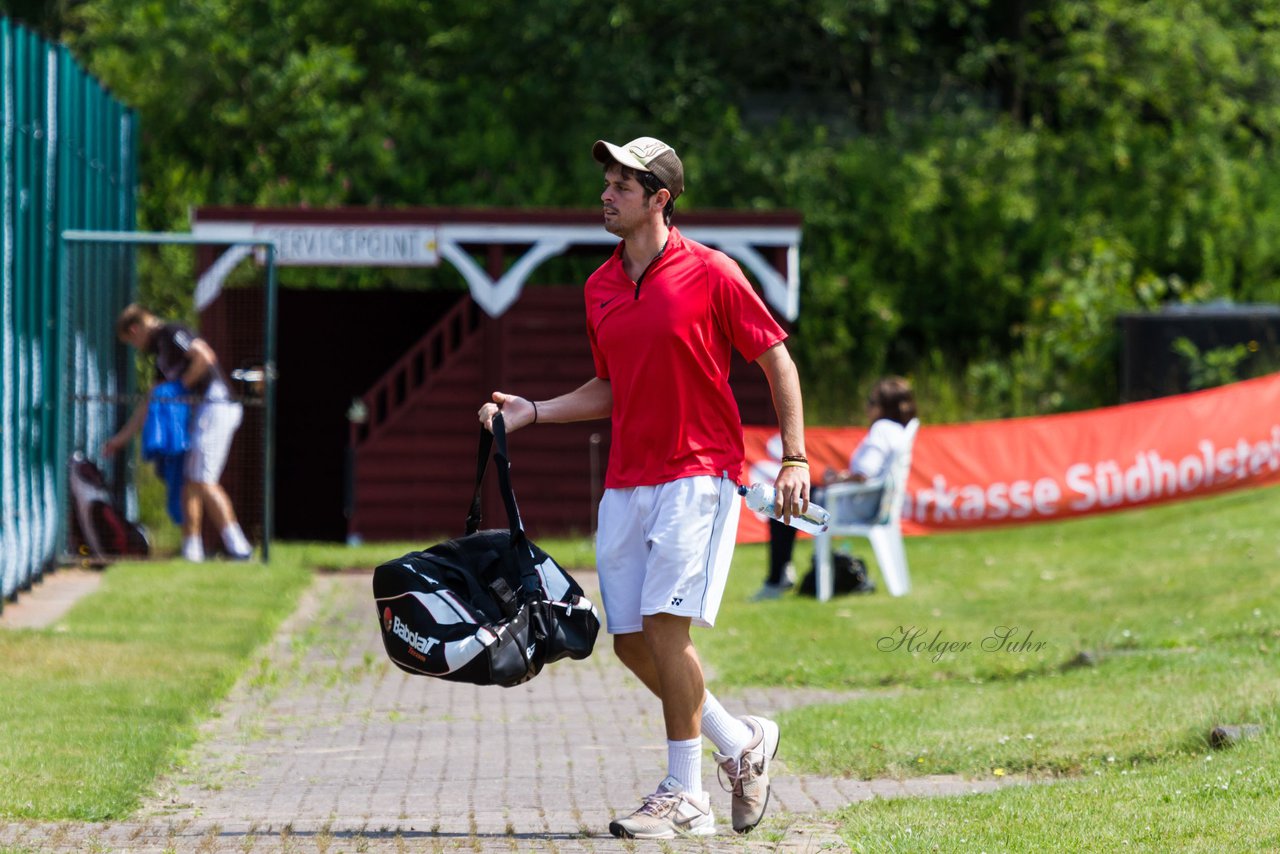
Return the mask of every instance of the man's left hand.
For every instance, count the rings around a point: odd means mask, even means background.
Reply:
[[[810,471],[804,466],[788,466],[781,469],[775,482],[775,515],[788,525],[792,516],[800,515],[808,509],[810,490]]]

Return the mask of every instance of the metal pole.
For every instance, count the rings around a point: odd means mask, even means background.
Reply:
[[[277,293],[274,244],[266,244],[265,251],[267,279],[265,337],[264,392],[265,398],[263,464],[263,493],[264,499],[262,559],[263,563],[269,562],[269,552],[273,534],[275,489],[274,484],[275,430],[277,364],[276,359]]]
[[[601,482],[600,473],[601,464],[600,455],[600,447],[602,443],[602,435],[598,432],[593,432],[589,438],[590,466],[590,492],[591,496],[590,519],[590,528],[593,541],[597,531],[598,508],[600,497],[600,486]]]

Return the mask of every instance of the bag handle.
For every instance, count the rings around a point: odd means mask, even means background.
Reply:
[[[481,426],[478,449],[476,482],[472,501],[466,521],[466,534],[470,535],[478,531],[482,522],[481,501],[481,488],[491,451],[496,460],[500,490],[507,513],[512,545],[524,544],[527,540],[510,480],[510,463],[507,446],[505,424],[500,410],[492,420],[492,433]]]

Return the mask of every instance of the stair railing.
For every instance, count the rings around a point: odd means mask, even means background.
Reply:
[[[356,401],[348,415],[350,430],[349,448],[354,449],[376,437],[413,396],[470,337],[481,325],[481,310],[474,300],[464,297],[452,308],[378,380]]]

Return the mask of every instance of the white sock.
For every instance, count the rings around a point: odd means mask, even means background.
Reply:
[[[750,742],[753,734],[751,728],[740,719],[729,714],[712,694],[707,690],[702,710],[702,731],[714,744],[718,752],[725,756],[738,757]]]
[[[702,740],[701,737],[687,740],[668,740],[668,773],[678,781],[686,793],[694,797],[701,797],[702,791],[701,758]]]
[[[238,523],[231,523],[222,529],[221,535],[224,545],[229,553],[236,556],[242,556],[250,553],[252,549]]]
[[[204,560],[204,551],[202,538],[198,535],[192,535],[184,538],[182,549],[182,555],[187,561],[198,562]]]

